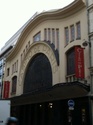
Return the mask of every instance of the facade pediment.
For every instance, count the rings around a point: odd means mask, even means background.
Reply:
[[[84,2],[85,1],[79,0],[75,0],[74,2],[67,6],[61,9],[60,9],[53,11],[49,11],[43,12],[39,14],[30,21],[26,26],[21,33],[21,34],[14,49],[13,50],[13,51],[9,56],[8,58],[10,58],[16,55],[19,50],[20,52],[20,47],[21,49],[22,45],[30,32],[37,26],[41,23],[48,20],[58,20],[66,18],[73,15],[74,14],[78,12],[83,8],[86,6]]]

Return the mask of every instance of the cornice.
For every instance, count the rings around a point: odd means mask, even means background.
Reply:
[[[56,20],[63,19],[72,15],[80,11],[81,11],[82,8],[86,7],[85,3],[81,0],[76,0],[67,6],[61,9],[56,10],[52,11],[43,12],[39,14],[28,23],[21,33],[21,34],[16,44],[16,45],[11,53],[8,57],[8,59],[11,59],[15,57],[18,52],[19,52],[21,47],[23,46],[21,45],[25,42],[24,41],[28,35],[29,33],[30,32],[38,25],[44,21],[49,20]]]

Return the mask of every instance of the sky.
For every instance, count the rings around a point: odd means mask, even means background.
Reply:
[[[25,24],[36,12],[41,12],[45,10],[45,11],[53,9],[58,9],[62,8],[66,6],[75,0],[32,0],[34,1],[30,0],[0,0],[0,50],[11,37]]]

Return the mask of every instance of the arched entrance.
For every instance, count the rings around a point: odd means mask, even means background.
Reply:
[[[36,90],[39,90],[44,88],[48,88],[52,86],[52,72],[49,60],[48,59],[43,53],[38,53],[40,54],[35,55],[31,61],[30,61],[25,75],[24,84],[23,92],[26,93]]]

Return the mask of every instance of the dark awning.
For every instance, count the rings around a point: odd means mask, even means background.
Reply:
[[[90,86],[79,82],[77,80],[76,82],[64,83],[59,83],[55,85],[50,88],[41,90],[36,90],[36,91],[24,94],[22,94],[22,95],[11,98],[10,97],[11,101],[11,104],[14,105],[21,105],[26,104],[39,103],[48,101],[52,101],[65,99],[74,98],[87,96],[89,91],[90,91]]]

